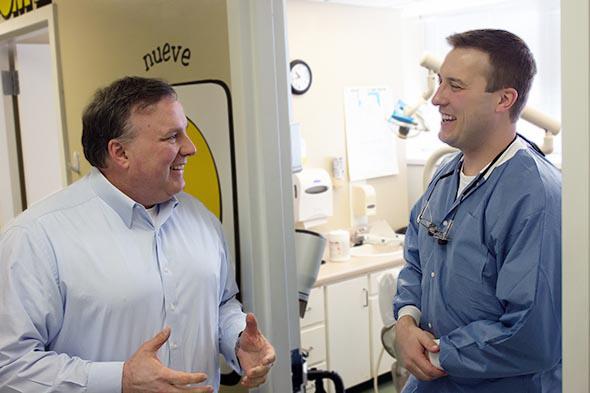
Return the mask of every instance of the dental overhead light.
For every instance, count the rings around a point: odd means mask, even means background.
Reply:
[[[428,69],[427,82],[427,86],[419,99],[412,106],[406,106],[402,100],[398,101],[391,116],[389,117],[388,122],[396,128],[397,135],[402,139],[406,139],[417,135],[423,131],[430,131],[423,118],[418,111],[422,105],[426,104],[431,98],[435,92],[438,72],[440,68],[440,61],[428,53],[423,56],[420,65]]]
[[[436,57],[426,52],[420,61],[420,65],[428,70],[427,82],[427,86],[421,96],[413,106],[406,106],[403,102],[399,101],[388,121],[390,123],[397,127],[397,135],[403,139],[417,135],[420,131],[430,131],[418,111],[420,107],[431,99],[435,91],[437,75],[440,69],[441,63]],[[520,117],[545,131],[545,135],[543,145],[539,148],[546,154],[550,154],[553,150],[553,137],[559,133],[561,128],[560,122],[529,106],[525,106]]]

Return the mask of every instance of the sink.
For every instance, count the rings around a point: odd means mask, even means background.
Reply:
[[[350,248],[350,255],[357,257],[378,257],[391,256],[395,253],[401,250],[402,246],[396,242],[392,243],[383,245],[377,244],[366,244],[359,246]]]

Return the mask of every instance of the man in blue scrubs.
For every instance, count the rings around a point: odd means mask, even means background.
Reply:
[[[396,319],[396,347],[398,356],[412,375],[403,392],[438,393],[561,392],[561,174],[529,142],[516,134],[516,122],[525,104],[536,68],[532,54],[522,40],[509,32],[498,30],[476,30],[450,36],[447,40],[453,47],[440,68],[440,85],[432,101],[439,109],[442,118],[439,139],[461,151],[439,168],[424,194],[413,207],[406,236],[405,253],[406,265],[400,274],[394,308]]]
[[[238,291],[230,258],[219,222],[198,200],[182,192],[184,185],[183,171],[187,160],[197,151],[186,133],[187,119],[172,87],[159,80],[128,76],[99,91],[84,112],[82,141],[85,155],[93,167],[86,177],[30,208],[9,225],[0,238],[0,392],[81,392],[88,393],[179,392],[218,392],[220,376],[218,358],[221,353],[230,365],[243,375],[242,385],[254,388],[264,382],[275,358],[274,349],[258,329],[253,314],[245,315],[235,297]]]

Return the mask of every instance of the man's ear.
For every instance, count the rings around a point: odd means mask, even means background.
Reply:
[[[119,140],[115,139],[111,139],[108,143],[107,148],[108,153],[111,163],[117,167],[127,169],[129,165],[129,160],[127,154],[126,148]]]
[[[509,111],[516,102],[518,97],[518,93],[516,89],[512,88],[504,88],[498,91],[499,95],[499,99],[496,108],[496,112],[505,112]]]

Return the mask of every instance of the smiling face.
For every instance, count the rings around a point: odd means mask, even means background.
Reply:
[[[165,97],[156,103],[145,108],[133,108],[129,119],[129,123],[133,137],[129,142],[125,143],[126,169],[122,188],[124,192],[140,203],[147,207],[166,201],[183,189],[185,185],[183,174],[188,157],[194,155],[196,151],[195,147],[186,132],[187,120],[181,105],[174,97]]]
[[[444,142],[463,151],[475,150],[484,143],[490,136],[497,124],[496,108],[499,101],[499,94],[486,92],[487,79],[490,69],[488,55],[484,52],[476,49],[466,48],[455,48],[447,56],[441,67],[439,77],[440,85],[432,99],[432,103],[438,107],[442,117],[439,138]]]

